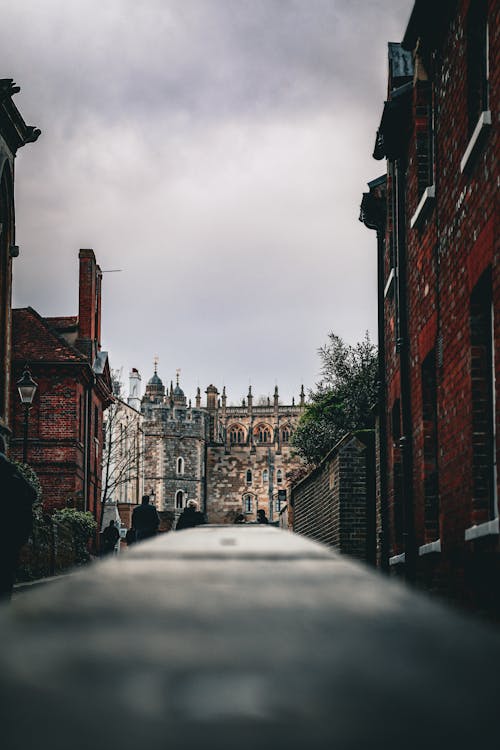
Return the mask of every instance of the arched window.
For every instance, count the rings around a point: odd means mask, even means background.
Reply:
[[[246,473],[246,481],[247,485],[251,485],[252,483],[252,473],[251,469],[248,469]]]
[[[229,436],[230,434],[230,444],[243,444],[245,441],[245,434],[243,429],[239,425],[235,425],[230,428]]]
[[[266,425],[260,425],[255,429],[254,434],[257,442],[263,444],[261,443],[267,444],[272,442],[272,433],[270,428]]]
[[[252,495],[245,495],[243,498],[243,507],[244,513],[252,513],[253,511],[253,499]]]
[[[283,481],[283,474],[281,469],[278,469],[276,473],[276,478],[277,484],[281,484]]]
[[[185,462],[183,457],[179,457],[177,460],[177,474],[179,475],[183,475],[184,473],[185,466]]]
[[[175,501],[175,505],[176,509],[182,509],[184,506],[184,493],[181,489],[176,492]]]
[[[285,427],[282,431],[282,443],[288,443],[290,438],[290,429],[287,427]]]
[[[269,473],[267,469],[264,469],[262,473],[262,480],[264,484],[268,484],[267,483],[269,479]]]

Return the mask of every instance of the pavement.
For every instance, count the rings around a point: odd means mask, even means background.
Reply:
[[[0,698],[3,748],[7,750],[86,750],[90,747],[125,750],[200,750],[281,750],[357,750],[395,747],[410,750],[496,746],[498,735],[497,665],[500,661],[500,636],[494,628],[448,609],[317,543],[272,527],[241,526],[192,528],[135,545],[127,554],[66,577],[56,585],[35,587],[29,596],[14,597],[11,605],[0,608]]]

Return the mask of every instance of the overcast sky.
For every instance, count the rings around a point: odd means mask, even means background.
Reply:
[[[41,138],[20,150],[16,165],[17,242],[22,248],[14,269],[14,306],[33,306],[42,316],[77,314],[78,248],[92,247],[103,270],[123,269],[103,276],[103,342],[113,369],[139,368],[145,383],[152,373],[154,355],[159,355],[159,374],[167,384],[181,368],[181,381],[188,397],[211,382],[227,388],[229,402],[239,402],[251,381],[255,396],[272,394],[277,382],[284,402],[297,395],[302,381],[308,389],[318,379],[318,350],[332,330],[354,344],[367,330],[376,339],[376,237],[358,221],[360,199],[368,181],[382,174],[385,165],[370,158],[386,92],[387,41],[401,41],[413,3],[409,0],[17,0],[0,0],[2,24],[0,51],[1,77],[13,77],[23,90],[14,99],[27,123],[42,128]]]

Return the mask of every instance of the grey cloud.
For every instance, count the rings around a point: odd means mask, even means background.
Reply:
[[[160,372],[166,380],[181,366],[187,393],[223,377],[235,399],[246,391],[250,376],[257,392],[266,394],[278,378],[286,399],[314,381],[318,365],[316,351],[332,328],[352,342],[375,327],[375,249],[373,236],[357,222],[359,201],[367,180],[377,176],[382,168],[369,157],[385,91],[386,41],[401,38],[413,2],[344,0],[86,0],[3,3],[4,33],[0,47],[3,76],[12,75],[23,88],[16,100],[26,120],[43,128],[42,139],[20,151],[17,164],[17,233],[22,252],[15,269],[15,304],[31,304],[44,315],[76,313],[77,248],[93,246],[103,268],[123,268],[123,272],[104,277],[104,344],[110,349],[113,366],[138,366],[146,379],[155,353],[160,354]]]

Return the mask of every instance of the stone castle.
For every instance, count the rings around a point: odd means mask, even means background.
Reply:
[[[305,406],[304,390],[302,386],[298,404],[281,405],[277,386],[273,398],[254,405],[251,387],[239,406],[228,405],[225,386],[220,394],[214,385],[207,386],[204,406],[198,387],[194,406],[187,399],[177,377],[176,385],[166,389],[158,374],[156,364],[154,373],[146,385],[144,397],[140,398],[140,374],[134,369],[130,376],[130,395],[127,403],[142,412],[145,452],[144,486],[159,511],[172,511],[177,517],[190,499],[196,499],[211,524],[232,522],[238,514],[243,513],[248,521],[255,520],[258,509],[264,509],[269,519],[276,521],[288,499],[289,473],[301,465],[301,460],[292,454],[290,439]]]

